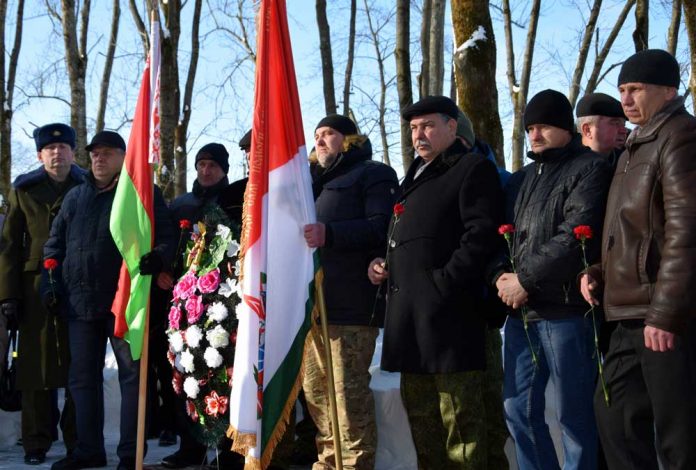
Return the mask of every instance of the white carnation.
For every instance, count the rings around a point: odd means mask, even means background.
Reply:
[[[224,225],[220,224],[218,224],[216,234],[216,236],[219,236],[225,239],[229,238],[231,236],[231,232],[230,228]]]
[[[215,302],[207,308],[208,317],[217,322],[221,322],[227,318],[228,314],[228,310],[225,305],[221,302]]]
[[[197,348],[203,336],[202,332],[199,326],[195,325],[187,327],[185,336],[186,342],[190,348]]]
[[[229,343],[229,334],[222,326],[218,324],[215,328],[206,332],[206,337],[211,347],[216,348],[226,347]]]
[[[171,349],[174,353],[179,353],[183,350],[184,344],[184,340],[180,331],[175,331],[170,333],[168,338]]]
[[[191,353],[189,349],[187,349],[181,353],[181,357],[180,361],[181,365],[184,369],[184,371],[188,373],[192,373],[195,371],[194,358],[193,354]]]
[[[204,356],[207,366],[211,368],[215,368],[219,367],[222,363],[223,358],[222,357],[218,350],[212,347],[208,347],[205,351]]]
[[[183,388],[187,396],[192,399],[196,399],[198,394],[200,390],[199,388],[198,381],[193,377],[187,377],[184,381]]]

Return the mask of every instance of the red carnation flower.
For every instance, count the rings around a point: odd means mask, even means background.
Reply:
[[[513,224],[502,224],[498,229],[498,234],[503,235],[515,232],[515,228]]]
[[[593,233],[591,227],[587,225],[578,225],[573,230],[576,239],[583,241],[589,239],[593,238]]]
[[[191,228],[192,226],[191,221],[187,219],[182,219],[179,221],[179,225],[182,230],[187,230]]]
[[[53,258],[49,258],[45,260],[44,259],[43,267],[48,270],[53,270],[57,268],[59,264],[57,260]]]
[[[402,214],[403,214],[405,210],[405,206],[401,203],[396,203],[393,207],[393,212],[396,217],[398,217]]]

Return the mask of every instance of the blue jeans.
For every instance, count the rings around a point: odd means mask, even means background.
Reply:
[[[108,319],[93,321],[69,320],[68,325],[71,360],[69,371],[69,389],[75,403],[77,434],[77,445],[73,453],[76,458],[82,460],[105,457],[104,440],[104,407],[103,372],[107,339],[110,340],[118,366],[118,375],[121,394],[120,437],[117,453],[121,460],[135,458],[136,448],[139,367],[140,361],[133,361],[127,341],[114,336],[114,317],[110,315]]]
[[[504,406],[507,425],[515,444],[518,463],[521,470],[533,469],[550,470],[559,468],[558,460],[544,415],[545,407],[545,391],[548,381],[552,381],[556,404],[556,412],[561,428],[564,453],[564,469],[595,469],[597,465],[597,433],[593,409],[593,395],[596,372],[591,318],[577,317],[567,319],[534,321],[528,323],[529,336],[538,361],[535,368],[521,319],[508,317],[504,329]]]

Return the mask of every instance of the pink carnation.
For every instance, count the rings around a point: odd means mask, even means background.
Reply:
[[[181,312],[178,306],[172,306],[169,313],[168,317],[169,323],[169,327],[172,329],[180,329]]]
[[[191,295],[186,302],[185,306],[187,313],[187,318],[189,325],[196,323],[200,318],[204,310],[201,297],[195,295]]]
[[[193,272],[188,272],[177,284],[174,289],[173,294],[175,298],[180,299],[187,299],[194,295],[196,287],[197,282],[197,278]]]
[[[214,292],[217,288],[219,284],[220,278],[220,272],[219,268],[214,269],[216,270],[211,271],[198,279],[197,285],[200,292],[204,294]]]

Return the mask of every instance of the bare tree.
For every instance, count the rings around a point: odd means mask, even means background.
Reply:
[[[586,66],[586,63],[601,7],[602,0],[594,0],[593,4],[581,41],[578,55],[570,86],[568,98],[572,106],[574,107],[580,91],[581,82],[582,76]]]
[[[458,46],[454,53],[455,75],[458,105],[472,122],[476,135],[493,147],[498,165],[505,167],[503,143],[503,134],[498,109],[498,97],[497,88],[490,85],[495,83],[496,75],[496,46],[489,6],[489,0],[451,0],[452,20],[454,30],[455,42]]]
[[[523,165],[523,154],[525,134],[523,119],[526,107],[531,71],[540,7],[540,0],[533,0],[529,19],[529,23],[522,68],[519,83],[516,76],[512,30],[512,21],[509,0],[503,0],[503,14],[506,39],[507,63],[507,74],[514,114],[512,138],[512,172],[520,169]]]
[[[351,0],[351,12],[349,28],[348,53],[348,58],[345,71],[343,98],[343,115],[348,117],[350,108],[350,95],[352,72],[354,60],[355,32],[356,26],[357,4],[357,0]]]
[[[610,33],[600,51],[595,53],[596,57],[592,70],[585,89],[586,94],[594,92],[597,86],[606,74],[614,68],[622,64],[620,63],[612,64],[602,75],[602,69],[607,56],[626,20],[628,15],[635,4],[637,0],[627,0],[614,25]],[[595,47],[598,48],[599,38],[599,33],[596,29]]]
[[[410,0],[397,0],[396,9],[396,43],[395,47],[396,79],[397,89],[399,100],[399,108],[401,110],[413,103],[410,60]],[[400,128],[402,163],[404,172],[407,172],[414,159],[414,150],[412,144],[410,128],[409,123],[404,120],[400,120]]]
[[[673,0],[672,7],[671,18],[667,38],[667,50],[674,56],[676,56],[676,52],[681,21],[682,0]]]
[[[418,78],[419,98],[421,99],[428,95],[428,91],[430,80],[430,37],[432,10],[432,0],[423,0],[420,37],[421,51],[421,68]]]
[[[191,106],[199,54],[199,29],[202,6],[202,0],[195,0],[193,5],[190,58],[184,88],[183,103],[180,98],[179,66],[178,55],[181,30],[181,18],[182,2],[178,0],[159,0],[159,5],[147,0],[148,17],[156,7],[163,13],[165,34],[161,34],[160,93],[160,126],[162,163],[159,167],[157,176],[159,185],[168,199],[186,192],[187,131],[191,115]],[[140,29],[145,26],[138,10],[135,6],[131,11],[144,44],[147,44],[147,32]]]
[[[696,3],[689,1],[683,2],[684,16],[690,48],[691,72],[689,86],[692,99],[694,103],[694,108],[696,108]]]
[[[636,5],[635,17],[636,25],[633,34],[633,39],[636,52],[648,49],[649,27],[649,0],[637,0]]]
[[[373,22],[370,7],[367,0],[364,0],[365,10],[368,23],[369,31],[372,42],[375,49],[375,58],[377,62],[380,81],[380,93],[378,109],[378,122],[383,152],[383,162],[391,167],[389,152],[389,145],[385,121],[387,85],[385,75],[385,69],[384,65],[385,59],[380,46],[380,31],[383,25],[378,25]]]
[[[444,24],[446,4],[446,0],[431,0],[431,11],[429,49],[429,80],[427,87],[429,95],[443,95],[444,70]]]
[[[75,129],[77,136],[77,147],[75,153],[77,163],[84,167],[89,166],[89,159],[85,147],[87,140],[86,113],[86,90],[85,86],[88,57],[87,50],[87,41],[91,0],[84,0],[80,9],[77,11],[78,4],[73,0],[61,0],[61,14],[46,0],[46,4],[51,15],[61,22],[65,49],[65,60],[70,86],[70,96],[71,126]],[[80,18],[79,29],[77,17],[78,13]]]
[[[323,86],[326,114],[332,114],[336,113],[337,109],[333,76],[334,70],[331,49],[330,29],[326,13],[326,0],[316,0],[316,8],[317,22],[320,40],[320,51],[322,63]]]
[[[0,115],[0,195],[7,196],[10,189],[10,180],[12,161],[11,145],[13,105],[13,99],[18,61],[22,41],[24,6],[24,0],[18,0],[15,21],[15,32],[14,41],[10,55],[10,62],[5,76],[5,42],[7,7],[7,2],[3,0],[0,3],[0,36],[2,56],[0,60],[0,102],[3,106]]]
[[[113,0],[112,9],[112,19],[109,39],[100,89],[96,121],[96,127],[95,131],[98,132],[104,129],[104,121],[111,75],[117,42],[119,28],[120,12],[120,0]]]

